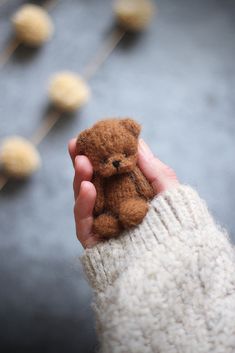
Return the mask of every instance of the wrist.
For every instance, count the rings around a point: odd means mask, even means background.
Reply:
[[[81,259],[90,282],[92,286],[101,291],[103,291],[107,286],[112,284],[125,269],[129,266],[132,261],[135,261],[146,253],[157,251],[163,246],[172,246],[175,237],[185,237],[185,230],[193,233],[197,230],[213,222],[204,203],[195,191],[189,187],[180,185],[168,191],[162,193],[155,197],[150,204],[150,208],[143,222],[138,226],[125,232],[120,236],[98,244],[90,249],[86,249],[84,254]],[[182,241],[189,241],[186,239],[179,239]]]

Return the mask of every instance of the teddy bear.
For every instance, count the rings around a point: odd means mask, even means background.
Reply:
[[[140,126],[137,122],[130,118],[119,119],[117,118],[112,118],[99,121],[92,127],[81,132],[77,138],[76,149],[77,154],[87,156],[93,167],[94,172],[92,181],[95,186],[97,193],[96,201],[93,213],[94,213],[93,232],[103,238],[109,238],[118,236],[123,229],[128,229],[141,223],[148,210],[148,201],[153,198],[154,194],[152,186],[147,180],[137,165],[138,138],[141,130]]]

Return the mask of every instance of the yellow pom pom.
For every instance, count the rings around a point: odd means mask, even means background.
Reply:
[[[1,167],[6,174],[11,177],[20,178],[24,178],[29,176],[35,171],[39,168],[41,163],[39,154],[34,146],[31,142],[21,137],[17,136],[13,136],[8,138],[4,140],[0,148],[0,163]]]
[[[52,102],[55,106],[57,108],[64,112],[72,112],[79,108],[87,102],[89,98],[90,94],[89,88],[84,80],[76,74],[69,72],[62,72],[57,74],[52,78],[49,89],[49,96]]]
[[[154,12],[154,6],[152,0],[116,0],[114,7],[114,11],[117,18],[118,23],[127,30],[132,31],[138,31],[144,29],[150,22]]]
[[[17,38],[25,44],[31,46],[39,46],[45,42],[51,37],[53,30],[53,26],[50,18],[47,12],[41,7],[36,5],[30,4],[26,4],[21,7],[12,17],[12,21],[15,31]]]

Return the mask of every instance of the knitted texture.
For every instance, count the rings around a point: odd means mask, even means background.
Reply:
[[[127,229],[140,223],[145,216],[148,210],[147,200],[153,197],[153,191],[151,186],[137,166],[137,154],[138,138],[140,131],[140,126],[133,119],[109,119],[98,122],[91,128],[84,131],[78,136],[77,143],[77,153],[86,155],[90,160],[93,166],[95,172],[93,182],[97,191],[97,197],[94,211],[95,219],[93,228],[94,232],[102,237],[108,237],[117,236],[123,228]]]
[[[231,353],[235,351],[235,255],[227,236],[213,221],[204,203],[191,187],[181,186],[173,190],[161,194],[152,201],[150,209],[141,225],[117,238],[101,243],[86,251],[81,260],[90,283],[94,290],[95,298],[93,306],[97,316],[97,328],[103,353],[209,353]]]

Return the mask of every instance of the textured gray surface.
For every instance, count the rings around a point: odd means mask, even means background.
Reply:
[[[90,308],[91,292],[83,277],[78,258],[82,250],[75,237],[72,212],[73,204],[71,185],[73,174],[66,147],[68,139],[103,116],[130,115],[136,117],[143,125],[143,136],[149,142],[155,153],[174,168],[182,181],[195,186],[206,200],[217,220],[228,229],[235,240],[234,193],[235,163],[234,159],[235,143],[235,103],[234,99],[235,87],[235,3],[231,0],[158,0],[159,14],[147,32],[137,38],[127,37],[90,83],[93,95],[92,100],[81,112],[72,118],[61,121],[39,148],[43,161],[42,169],[26,184],[9,184],[0,195],[0,289],[0,349],[5,352],[58,352],[93,352],[96,345],[92,316]],[[62,69],[81,71],[107,34],[112,25],[111,0],[69,0],[60,2],[51,13],[56,29],[53,40],[37,52],[20,48],[0,73],[0,138],[12,134],[30,136],[43,117],[47,104],[46,90],[48,78],[52,73]],[[0,49],[4,48],[10,36],[9,17],[22,1],[9,1],[7,5],[0,7]]]

